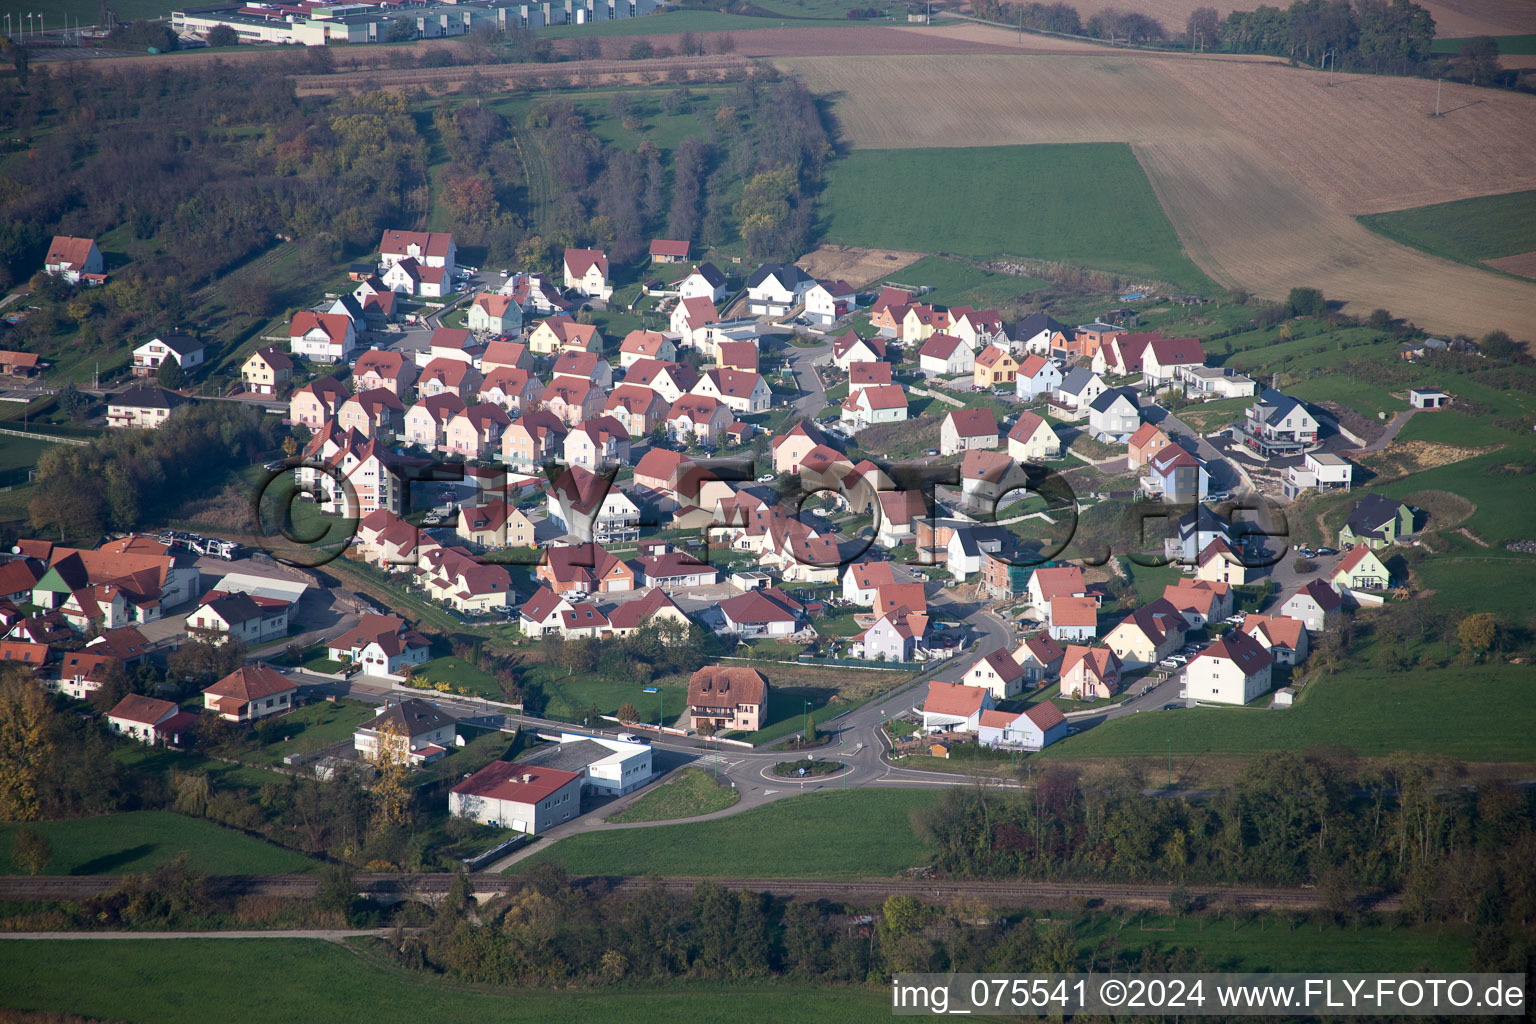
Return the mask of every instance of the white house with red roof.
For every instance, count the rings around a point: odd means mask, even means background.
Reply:
[[[750,591],[717,604],[722,621],[722,630],[745,639],[780,637],[786,637],[797,631],[804,607],[776,588],[765,588]]]
[[[43,271],[51,276],[61,277],[70,284],[86,283],[92,285],[104,284],[106,280],[104,259],[100,248],[93,239],[70,236],[54,236],[49,245]]]
[[[1230,584],[1220,581],[1181,579],[1165,587],[1162,597],[1177,609],[1191,629],[1200,629],[1213,622],[1218,622],[1232,615],[1234,597]]]
[[[878,338],[870,339],[862,338],[853,331],[849,330],[833,341],[832,362],[841,370],[848,371],[856,363],[878,363],[885,360],[887,351],[883,340]]]
[[[1049,607],[1051,601],[1057,597],[1068,596],[1083,597],[1087,595],[1087,585],[1082,569],[1074,565],[1062,566],[1049,566],[1036,569],[1031,575],[1027,587],[1029,602],[1042,615]]]
[[[882,384],[862,387],[852,392],[840,405],[840,421],[855,432],[874,425],[906,421],[908,415],[908,401],[905,389],[894,384]]]
[[[621,368],[627,369],[640,359],[653,359],[667,362],[675,358],[676,350],[673,342],[660,332],[641,329],[637,329],[629,332],[621,342],[619,349]]]
[[[421,266],[445,270],[450,278],[456,271],[456,245],[452,234],[447,233],[386,229],[382,235],[379,249],[381,266],[391,267],[407,259],[413,259]]]
[[[1098,598],[1090,596],[1056,596],[1046,607],[1046,621],[1049,634],[1058,641],[1070,641],[1077,640],[1092,641],[1097,635],[1097,614],[1099,606]]]
[[[1023,691],[1025,679],[1023,670],[1006,649],[1000,649],[983,656],[975,662],[962,678],[961,682],[966,685],[987,690],[998,700],[1010,699]]]
[[[521,308],[511,297],[494,293],[485,293],[476,296],[468,311],[467,322],[469,329],[497,334],[514,334],[520,331],[523,317]]]
[[[678,344],[683,347],[691,347],[707,354],[710,325],[720,322],[721,318],[713,301],[704,297],[695,297],[680,300],[671,313],[669,327],[672,333],[678,336]]]
[[[1051,701],[1043,700],[1020,712],[1006,712],[994,709],[982,711],[977,730],[978,742],[985,746],[1033,750],[1039,750],[1067,736],[1069,726],[1062,712]]]
[[[214,711],[225,720],[239,723],[286,712],[292,708],[298,688],[290,679],[263,663],[257,662],[237,669],[202,691],[205,709]]]
[[[804,293],[805,316],[814,323],[824,326],[829,326],[838,320],[852,313],[857,307],[857,293],[855,288],[843,279],[819,281]]]
[[[327,642],[327,656],[336,661],[349,660],[367,674],[383,676],[406,674],[412,666],[420,665],[431,659],[430,642],[398,616],[371,614],[362,615],[357,624]]]
[[[750,415],[767,411],[770,407],[772,399],[771,389],[759,373],[717,368],[705,371],[692,390],[692,394],[715,398],[727,405],[737,416]]]
[[[613,289],[608,280],[609,262],[606,253],[600,250],[568,248],[564,251],[563,268],[564,287],[586,298],[596,298],[605,301],[611,297]]]
[[[1062,382],[1063,375],[1058,365],[1053,361],[1040,354],[1029,354],[1023,358],[1016,373],[1015,382],[1015,394],[1018,398],[1029,401],[1048,398]]]
[[[1309,639],[1306,627],[1300,620],[1281,615],[1261,615],[1249,612],[1239,628],[1266,649],[1278,664],[1295,665],[1305,660],[1309,652]]]
[[[449,795],[449,813],[454,816],[471,819],[485,824],[531,834],[541,833],[580,814],[584,773],[503,761],[494,761],[453,787]]]
[[[423,265],[415,257],[407,257],[392,265],[381,275],[382,284],[392,293],[430,298],[440,298],[451,290],[451,277],[445,269]]]
[[[929,683],[928,693],[921,710],[924,732],[975,732],[979,729],[981,713],[996,706],[992,693],[985,688],[935,680]]]
[[[558,353],[551,371],[551,380],[561,377],[572,377],[582,380],[590,381],[600,387],[606,389],[612,386],[612,368],[598,353],[582,350],[567,350]]]
[[[109,729],[115,734],[125,736],[147,744],[167,743],[180,746],[191,740],[199,719],[197,714],[182,711],[175,702],[136,694],[128,694],[109,711],[107,717]]]
[[[1062,646],[1044,631],[1022,640],[1012,653],[1015,661],[1023,671],[1026,682],[1037,685],[1058,674],[1064,654]]]
[[[1064,652],[1060,674],[1059,689],[1061,696],[1084,700],[1109,699],[1120,689],[1123,666],[1118,656],[1109,648],[1068,645]]]
[[[550,632],[560,632],[562,625],[562,614],[573,607],[567,599],[545,586],[540,586],[520,609],[519,626],[523,635],[536,639]]]
[[[975,351],[961,339],[945,333],[934,333],[924,341],[918,353],[918,370],[926,376],[955,376],[973,372],[975,364]]]
[[[348,361],[357,346],[356,328],[350,317],[342,314],[320,313],[302,311],[295,314],[290,325],[290,353],[313,362],[332,363]]]
[[[1151,340],[1142,353],[1141,366],[1143,384],[1155,388],[1160,388],[1177,382],[1182,367],[1203,365],[1205,357],[1201,344],[1196,337],[1170,338],[1157,337]]]
[[[1187,697],[1197,700],[1238,705],[1246,705],[1271,689],[1271,677],[1274,658],[1257,640],[1240,630],[1233,630],[1201,651],[1188,663],[1186,671]]]
[[[975,449],[994,449],[1000,447],[999,429],[993,412],[989,409],[960,409],[947,412],[940,426],[940,451],[943,456]]]
[[[684,262],[688,261],[691,244],[689,240],[653,239],[650,244],[649,254],[650,260],[653,264],[668,264]]]

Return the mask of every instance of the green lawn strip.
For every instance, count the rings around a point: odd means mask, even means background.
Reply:
[[[1536,761],[1536,740],[1528,726],[1528,705],[1522,681],[1530,674],[1527,666],[1488,665],[1393,673],[1358,668],[1307,686],[1293,708],[1278,710],[1239,708],[1201,708],[1125,716],[1048,747],[1041,757],[1165,756],[1171,739],[1173,756],[1256,753],[1271,750],[1301,750],[1318,746],[1341,746],[1368,757],[1406,751],[1442,754],[1471,761]],[[1443,699],[1448,686],[1457,694],[1454,702]]]
[[[1527,55],[1536,54],[1536,34],[1513,34],[1493,36],[1498,46],[1499,55]],[[1471,38],[1444,37],[1433,40],[1429,51],[1438,54],[1457,54]]]
[[[722,819],[649,828],[589,833],[566,838],[511,868],[520,872],[541,859],[557,863],[573,874],[806,878],[888,877],[927,862],[927,852],[911,828],[910,811],[930,805],[939,796],[935,791],[867,788],[856,791],[829,790],[789,798]]]
[[[1429,593],[1420,595],[1435,607],[1459,617],[1476,612],[1492,612],[1511,622],[1523,622],[1530,613],[1529,587],[1511,586],[1512,581],[1536,579],[1536,558],[1500,549],[1489,550],[1474,548],[1479,554],[1434,556],[1415,568],[1417,583]]]
[[[312,871],[321,867],[318,861],[207,821],[187,817],[167,811],[135,811],[98,816],[21,824],[0,823],[0,874],[21,874],[10,858],[16,832],[23,827],[30,828],[47,838],[53,854],[46,873],[56,875],[120,874],[148,872],[185,852],[193,869],[212,874],[274,874]]]
[[[1361,223],[1386,237],[1437,256],[1481,267],[1486,260],[1528,252],[1536,248],[1530,226],[1536,219],[1536,190],[1527,190],[1358,217]]]
[[[159,1024],[203,1024],[215,1018],[250,1024],[329,1024],[354,1017],[363,1006],[370,1024],[419,1024],[422,1020],[522,1022],[573,1024],[621,1020],[635,1024],[724,1024],[742,1019],[742,1006],[751,1006],[751,1020],[765,1024],[800,1024],[810,1020],[889,1021],[888,998],[879,990],[815,987],[801,983],[729,985],[697,981],[656,989],[628,989],[614,993],[527,988],[497,989],[459,987],[432,974],[394,967],[366,946],[367,956],[330,942],[295,939],[178,939],[133,941],[19,941],[8,944],[0,966],[0,985],[7,1006],[115,1020],[152,1020]],[[283,997],[274,999],[271,986],[249,983],[253,977],[282,978]]]
[[[663,713],[669,723],[676,720],[686,709],[686,679],[674,676],[645,683],[635,680],[614,679],[597,672],[569,672],[564,668],[546,664],[526,666],[523,673],[526,680],[540,682],[548,700],[544,713],[546,717],[577,722],[594,706],[600,714],[613,715],[626,703],[634,706],[642,722],[654,725]],[[646,687],[657,687],[660,693],[644,693]]]
[[[624,810],[606,819],[616,823],[659,821],[692,817],[726,809],[739,801],[741,792],[728,785],[723,785],[708,772],[694,767],[682,770],[664,782],[654,787]]]
[[[1162,280],[1193,291],[1213,291],[1212,283],[1186,256],[1130,146],[1119,143],[887,150],[854,150],[831,166],[820,203],[827,241],[925,252],[942,238],[946,252],[984,259],[1006,254],[1067,262]],[[952,188],[955,167],[965,167],[966,187]],[[890,217],[893,206],[904,210],[903,217]]]
[[[1471,937],[1466,929],[1446,926],[1406,927],[1388,924],[1372,924],[1359,927],[1321,927],[1276,915],[1232,916],[1222,921],[1200,916],[1174,916],[1142,913],[1127,915],[1096,914],[1081,924],[1075,933],[1080,952],[1085,954],[1109,944],[1132,959],[1142,950],[1189,948],[1202,950],[1211,970],[1237,973],[1290,971],[1381,972],[1429,970],[1465,971],[1471,959]]]
[[[279,720],[285,740],[262,748],[250,755],[241,755],[247,759],[261,763],[280,764],[284,756],[293,753],[309,754],[331,745],[350,740],[357,727],[375,717],[377,707],[358,702],[338,700],[334,702],[318,701],[294,710]]]
[[[427,682],[434,684],[447,684],[455,692],[467,691],[471,694],[504,701],[505,697],[496,678],[483,670],[461,658],[445,657],[429,661],[416,670]]]

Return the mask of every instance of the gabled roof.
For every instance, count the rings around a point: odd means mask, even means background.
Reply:
[[[380,246],[381,255],[407,256],[411,245],[418,247],[423,257],[446,258],[453,243],[452,234],[390,229],[383,231]]]
[[[1364,544],[1358,544],[1353,547],[1341,558],[1334,571],[1335,576],[1352,572],[1363,562],[1368,558],[1375,560],[1380,564],[1380,560],[1370,548]]]
[[[1178,469],[1200,468],[1201,464],[1199,460],[1177,444],[1169,444],[1154,453],[1148,461],[1149,468],[1163,477]]]
[[[1300,642],[1305,629],[1304,623],[1288,616],[1278,615],[1270,616],[1248,613],[1240,628],[1245,633],[1257,639],[1260,633],[1269,641],[1268,646],[1280,646],[1294,651]]]
[[[1384,528],[1398,517],[1400,510],[1404,507],[1402,503],[1379,494],[1369,494],[1358,501],[1348,517],[1347,526],[1357,536],[1375,535],[1382,536]]]
[[[990,436],[997,437],[999,430],[995,417],[991,409],[962,409],[949,411],[945,417],[952,425],[957,436],[967,438]]]
[[[1050,621],[1054,627],[1096,627],[1098,603],[1093,597],[1059,596],[1050,600]]]
[[[412,738],[430,733],[446,727],[454,727],[458,721],[444,712],[436,705],[420,698],[407,698],[384,709],[372,719],[359,726],[359,731],[379,733],[384,727],[392,725],[399,728],[404,737]]]
[[[108,400],[109,406],[145,409],[162,409],[171,410],[187,403],[189,399],[160,387],[149,385],[137,385],[111,396]]]
[[[974,359],[977,365],[989,368],[1005,360],[1012,361],[1012,355],[1005,350],[994,345],[985,345],[983,351]]]
[[[696,266],[689,276],[699,275],[713,289],[717,289],[726,283],[726,277],[713,263],[706,261]]]
[[[470,777],[454,786],[452,792],[460,794],[523,804],[535,804],[550,797],[566,786],[581,781],[584,776],[580,773],[505,761],[493,761]]]
[[[688,240],[653,239],[650,245],[649,253],[652,257],[661,256],[679,259],[687,259],[691,244]]]
[[[524,604],[520,611],[520,616],[534,623],[542,623],[568,603],[564,597],[557,594],[547,586],[540,586]]]
[[[170,701],[137,694],[129,694],[117,703],[108,713],[108,717],[144,725],[153,726],[177,712],[178,705]]]
[[[1064,333],[1067,329],[1064,324],[1043,313],[1034,313],[1027,316],[1014,325],[1010,335],[1014,340],[1022,340],[1034,337],[1043,332],[1055,333],[1060,332]]]
[[[1318,579],[1312,579],[1289,595],[1283,605],[1298,596],[1305,596],[1311,598],[1324,613],[1334,611],[1342,606],[1342,597],[1330,586]]]
[[[745,282],[747,289],[756,288],[772,277],[783,287],[790,290],[803,283],[812,281],[809,275],[793,264],[777,263],[766,263],[759,267]]]
[[[856,588],[860,590],[874,589],[895,585],[893,566],[891,562],[877,561],[857,561],[849,564],[845,570],[845,575],[851,574]]]
[[[865,405],[871,410],[907,408],[908,403],[906,391],[902,387],[892,384],[881,384],[860,388],[857,401]],[[872,364],[855,364],[859,365],[874,365]]]
[[[1043,418],[1036,414],[1026,410],[1020,412],[1014,424],[1008,433],[1008,438],[1023,443],[1029,442],[1043,428],[1051,430],[1050,426]]]
[[[1234,630],[1209,645],[1191,659],[1191,665],[1203,658],[1229,662],[1237,666],[1245,676],[1252,676],[1273,664],[1273,657],[1251,636],[1240,630]]]
[[[1132,388],[1111,388],[1104,391],[1091,402],[1090,409],[1096,412],[1106,412],[1122,401],[1129,403],[1132,408],[1139,410],[1139,405],[1136,393]]]
[[[169,333],[155,337],[152,341],[160,343],[166,348],[180,356],[184,356],[204,350],[205,346],[201,340],[184,333]]]
[[[965,718],[980,711],[989,692],[986,688],[935,681],[930,682],[927,696],[922,709],[927,712]]]
[[[353,321],[345,314],[318,313],[307,311],[302,311],[294,315],[290,328],[290,338],[300,338],[316,330],[324,334],[331,345],[340,346],[344,344],[349,331],[353,330]]]
[[[1016,679],[1023,674],[1023,670],[1006,649],[998,649],[985,655],[972,665],[972,669],[984,665],[991,669],[1000,678],[1006,680]]]
[[[608,259],[604,251],[593,249],[575,249],[567,248],[564,253],[564,266],[575,277],[583,277],[591,267],[596,266],[604,278],[608,277],[609,266]]]
[[[482,293],[474,298],[473,305],[482,309],[491,317],[502,318],[515,304],[512,297],[502,295],[498,293]]]
[[[1054,368],[1055,364],[1045,357],[1037,353],[1030,353],[1019,363],[1018,375],[1027,379],[1032,379],[1042,371],[1048,368]]]
[[[1121,659],[1111,650],[1107,648],[1070,645],[1065,649],[1060,673],[1065,677],[1081,664],[1086,666],[1085,670],[1099,680],[1103,680],[1119,673],[1123,666]]]
[[[692,330],[720,321],[720,316],[712,300],[706,296],[696,296],[681,300],[681,307],[685,321]]]
[[[288,678],[260,662],[241,667],[203,690],[203,694],[210,694],[216,697],[244,702],[257,700],[296,690],[298,686]]]
[[[50,265],[63,264],[74,270],[81,270],[90,256],[91,250],[95,243],[93,239],[70,236],[54,236],[50,243],[45,263]]]
[[[1097,375],[1087,368],[1075,365],[1066,372],[1058,389],[1067,394],[1080,395],[1091,383],[1097,379]]]
[[[799,617],[800,607],[797,602],[786,604],[780,602],[763,590],[753,590],[721,602],[716,606],[733,623],[796,622]]]
[[[665,336],[659,332],[640,329],[636,329],[629,332],[622,341],[619,349],[621,353],[654,356],[661,351],[666,342]]]
[[[1043,666],[1059,660],[1064,656],[1064,650],[1058,642],[1046,632],[1042,631],[1034,636],[1025,639],[1014,653],[1016,661],[1021,661],[1020,652],[1025,650],[1037,662]]]
[[[750,398],[762,380],[761,375],[755,372],[721,368],[706,370],[703,376],[711,381],[721,396],[744,398]]]
[[[1152,355],[1157,363],[1165,366],[1179,364],[1202,364],[1205,358],[1201,344],[1197,338],[1191,337],[1169,339],[1158,337],[1148,344],[1148,354]]]
[[[919,351],[919,359],[924,357],[947,360],[965,343],[962,339],[943,333],[935,333],[928,338]]]
[[[767,681],[756,670],[746,667],[714,665],[701,668],[692,675],[689,682],[688,702],[691,707],[719,707],[745,704],[764,705],[767,693]]]
[[[1166,436],[1157,425],[1147,422],[1141,425],[1131,436],[1128,441],[1128,448],[1144,448],[1161,435],[1164,439],[1165,445],[1168,440]]]
[[[607,613],[611,626],[617,629],[627,629],[638,628],[661,611],[670,608],[682,615],[681,610],[661,588],[652,588],[641,599],[624,602],[611,609]]]
[[[1045,731],[1062,724],[1066,721],[1064,714],[1054,703],[1048,700],[1042,700],[1025,709],[1023,713],[1037,728]]]
[[[447,392],[422,398],[412,405],[410,412],[420,411],[429,416],[438,424],[445,424],[454,416],[466,409],[466,403],[457,395]]]
[[[1048,602],[1057,597],[1085,594],[1087,587],[1082,569],[1076,565],[1043,567],[1035,570],[1032,579],[1038,581],[1038,588],[1044,600]]]

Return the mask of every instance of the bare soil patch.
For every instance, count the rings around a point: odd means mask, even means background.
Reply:
[[[1480,35],[1518,34],[1536,32],[1536,5],[1527,0],[1416,0],[1429,11],[1436,22],[1436,36],[1453,38]]]
[[[1536,122],[1536,98],[1446,85],[1445,107],[1470,104],[1437,121],[1423,116],[1419,93],[1427,89],[1432,112],[1434,83],[1421,80],[1340,78],[1330,91],[1321,75],[1264,63],[1114,55],[980,56],[959,63],[938,57],[781,60],[775,63],[802,76],[814,91],[830,96],[843,140],[866,149],[1118,141],[1131,143],[1190,257],[1217,282],[1276,298],[1305,282],[1348,302],[1351,311],[1384,307],[1431,330],[1478,334],[1499,325],[1521,337],[1536,334],[1536,286],[1429,256],[1376,235],[1356,222],[1352,214],[1536,186],[1536,143],[1525,126]],[[1319,161],[1326,170],[1301,168],[1291,146]],[[1322,134],[1339,152],[1324,153],[1306,136]],[[1231,96],[1248,96],[1254,109],[1240,111]],[[1372,175],[1380,175],[1396,192],[1372,185]]]
[[[1395,479],[1426,470],[1462,461],[1495,451],[1501,446],[1465,447],[1426,441],[1397,441],[1380,452],[1363,457],[1360,461],[1385,481]]]
[[[1509,273],[1536,280],[1536,251],[1484,261],[1487,266]]]
[[[795,262],[812,277],[824,280],[841,279],[858,288],[863,288],[871,283],[885,278],[922,258],[925,254],[892,250],[830,245],[823,245]]]

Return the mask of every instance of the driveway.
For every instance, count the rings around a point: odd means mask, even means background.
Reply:
[[[802,393],[792,404],[795,413],[807,419],[814,418],[828,403],[820,377],[815,368],[816,364],[829,362],[831,357],[831,346],[830,342],[807,348],[789,344],[786,339],[786,351],[789,364],[794,374],[797,386]]]

